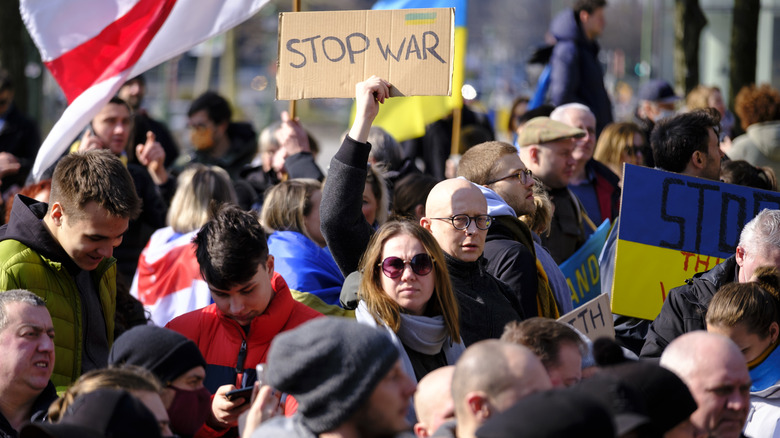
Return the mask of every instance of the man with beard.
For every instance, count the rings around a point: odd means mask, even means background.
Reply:
[[[512,145],[495,141],[480,144],[468,150],[461,159],[458,170],[458,175],[467,179],[479,187],[488,201],[488,213],[493,219],[493,223],[489,229],[484,249],[488,272],[509,285],[520,300],[527,317],[538,316],[557,318],[560,314],[551,290],[544,268],[538,264],[531,231],[526,224],[517,219],[519,215],[532,214],[535,210],[533,191],[534,180],[532,172],[528,170]]]

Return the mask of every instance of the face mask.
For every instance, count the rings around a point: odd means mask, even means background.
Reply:
[[[182,436],[193,436],[197,431],[207,420],[211,406],[211,395],[207,388],[202,388],[198,390],[185,390],[170,386],[175,392],[175,396],[168,410],[171,430],[176,434]]]
[[[214,144],[213,132],[213,128],[205,128],[201,129],[191,129],[191,142],[194,148],[199,151],[204,150],[211,148]]]

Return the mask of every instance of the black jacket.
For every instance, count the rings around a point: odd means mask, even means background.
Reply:
[[[31,415],[29,421],[38,423],[47,421],[48,416],[48,409],[52,402],[53,402],[58,398],[55,387],[50,380],[48,384],[38,396],[33,403]],[[17,438],[19,435],[18,431],[12,428],[7,419],[0,412],[0,438]]]
[[[488,231],[484,251],[484,256],[487,260],[487,270],[500,280],[510,286],[521,303],[526,317],[538,316],[537,300],[538,280],[535,254],[525,245],[519,241],[507,225],[496,217]],[[509,217],[509,220],[513,219],[518,222],[516,218]],[[532,239],[529,230],[528,239]]]
[[[505,325],[510,322],[523,320],[525,316],[522,306],[510,288],[505,284],[487,272],[485,259],[481,256],[476,262],[466,262],[458,260],[445,253],[446,263],[456,297],[459,305],[461,336],[466,346],[485,339],[498,338],[502,335]]]
[[[25,185],[25,180],[31,169],[41,144],[40,136],[37,124],[23,114],[13,105],[13,103],[5,118],[5,122],[0,132],[0,152],[7,152],[15,156],[20,164],[20,170],[14,175],[9,175],[3,178],[2,185],[2,189],[5,190],[15,184],[21,187]]]
[[[710,301],[719,288],[724,285],[738,280],[739,268],[734,255],[708,271],[696,274],[692,279],[687,280],[685,285],[672,289],[663,305],[660,313],[650,326],[641,353],[641,357],[659,357],[668,344],[677,337],[688,332],[698,330],[706,330],[706,314]]]

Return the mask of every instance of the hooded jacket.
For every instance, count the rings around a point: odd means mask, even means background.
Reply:
[[[780,121],[772,121],[774,122],[756,123],[748,126],[746,133],[734,139],[732,146],[728,154],[729,158],[733,160],[744,160],[755,166],[767,166],[772,168],[776,175],[780,175]]]
[[[23,196],[16,196],[9,224],[0,228],[0,290],[26,289],[43,298],[51,316],[56,335],[54,340],[56,361],[51,379],[55,386],[63,389],[71,384],[81,375],[84,344],[83,328],[84,320],[81,296],[75,278],[80,269],[48,231],[42,222],[47,210],[47,205]],[[97,268],[89,274],[97,287],[102,313],[104,318],[108,348],[113,343],[114,333],[116,301],[116,259],[108,258],[101,261]]]
[[[706,312],[713,296],[721,286],[737,281],[738,277],[739,267],[736,262],[736,257],[732,256],[708,271],[694,275],[692,279],[686,280],[686,284],[675,288],[670,291],[657,318],[651,323],[640,356],[645,357],[659,357],[668,344],[677,337],[685,333],[697,330],[706,330]]]
[[[495,219],[488,231],[483,255],[487,260],[487,271],[508,285],[517,296],[527,317],[542,316],[556,319],[561,316],[553,295],[545,269],[538,260],[531,231],[526,224],[517,219],[517,214],[497,193],[487,187],[475,185],[481,190],[487,200],[488,214]]]
[[[589,107],[596,117],[598,134],[608,124],[613,121],[612,108],[611,102],[604,86],[602,68],[598,58],[600,48],[597,42],[588,40],[575,17],[573,10],[567,9],[557,15],[553,20],[550,26],[550,31],[557,41],[550,59],[551,70],[550,99],[555,106],[573,102],[579,102]]]

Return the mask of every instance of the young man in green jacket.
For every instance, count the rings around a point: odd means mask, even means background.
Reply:
[[[54,341],[57,359],[51,381],[63,389],[85,372],[106,366],[109,349],[113,339],[116,302],[116,260],[112,257],[113,249],[121,243],[130,219],[138,216],[140,205],[131,177],[120,160],[108,151],[90,151],[85,153],[70,154],[62,158],[54,171],[49,204],[21,196],[16,197],[9,223],[0,228],[0,291],[27,289],[43,298],[51,315],[57,335]]]

